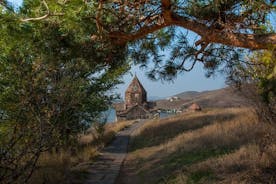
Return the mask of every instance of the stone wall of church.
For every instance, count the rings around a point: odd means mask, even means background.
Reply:
[[[145,111],[145,110],[138,106],[137,106],[133,108],[126,114],[126,119],[130,120],[133,119],[145,119],[149,118],[149,116],[148,112]]]

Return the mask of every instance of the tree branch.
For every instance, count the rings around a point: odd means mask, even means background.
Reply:
[[[116,44],[126,44],[127,42],[136,40],[144,38],[147,35],[166,27],[174,26],[178,26],[183,28],[194,32],[201,36],[205,42],[210,43],[216,43],[231,46],[251,49],[252,50],[267,49],[272,45],[276,45],[276,33],[262,34],[254,34],[238,33],[227,31],[223,29],[218,29],[212,26],[207,26],[206,24],[200,23],[194,20],[181,16],[175,13],[171,9],[171,4],[170,0],[162,0],[161,4],[162,12],[159,16],[163,18],[164,21],[160,24],[156,24],[149,26],[145,26],[141,28],[135,32],[131,33],[115,32],[110,32],[110,36]]]
[[[50,11],[48,6],[45,0],[42,0],[43,5],[47,8],[46,9],[47,13],[44,15],[40,17],[32,18],[21,19],[21,21],[25,22],[30,21],[34,21],[41,20],[46,18],[50,15]]]
[[[186,71],[187,72],[191,71],[194,67],[198,60],[196,59],[194,59],[192,64],[189,68],[185,68],[184,64],[186,63],[184,62],[189,61],[187,59],[191,56],[189,55],[185,57],[184,57],[181,64],[177,67],[177,69]]]
[[[238,47],[247,48],[254,50],[262,49],[266,49],[272,45],[276,45],[276,34],[274,33],[256,35],[258,34],[251,34],[227,32],[223,30],[219,30],[214,27],[209,27],[204,24],[199,23],[180,16],[179,15],[173,14],[173,21],[169,24],[179,26],[192,31],[203,37],[206,42],[218,43],[221,44]]]
[[[168,26],[164,25],[165,24],[156,25],[158,24],[147,27],[143,27],[136,32],[131,34],[127,34],[122,32],[113,32],[109,33],[109,37],[113,40],[113,42],[119,45],[123,45],[127,43],[128,41],[132,41],[143,38],[144,37],[149,34],[159,30]]]

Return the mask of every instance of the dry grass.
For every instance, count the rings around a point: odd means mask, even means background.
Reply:
[[[116,133],[123,129],[128,127],[133,124],[133,121],[121,121],[119,122],[113,123],[109,123],[105,125],[105,130],[101,141],[103,144],[107,144],[108,143],[112,140]],[[87,134],[81,135],[79,141],[81,145],[87,145],[93,143],[97,143],[97,139],[99,138],[97,134],[98,134],[96,130],[92,127],[87,132]]]
[[[276,162],[275,158],[276,146],[275,144],[270,145],[270,146],[262,156],[260,156],[261,153],[258,145],[254,144],[249,144],[251,145],[243,146],[238,150],[230,154],[225,155],[217,158],[211,158],[187,168],[182,169],[182,170],[175,174],[176,177],[164,183],[175,183],[179,184],[186,183],[229,183],[233,184],[252,183],[269,183],[273,184],[275,181],[275,167]]]
[[[80,136],[79,143],[79,149],[73,153],[69,150],[50,153],[48,152],[42,154],[38,162],[38,165],[33,175],[30,180],[30,184],[41,184],[48,183],[46,184],[69,183],[81,183],[86,177],[86,170],[94,159],[98,154],[99,149],[101,149],[104,145],[109,143],[114,137],[116,133],[125,128],[131,125],[134,121],[123,121],[121,122],[113,123],[105,125],[105,131],[100,143],[96,138],[97,136],[93,129],[90,130],[89,133]]]
[[[254,141],[258,130],[254,115],[249,110],[243,109],[225,109],[221,110],[211,110],[207,112],[191,113],[187,113],[179,116],[158,121],[149,122],[135,132],[132,141],[132,150],[141,149],[134,155],[144,157],[155,156],[155,152],[167,154],[179,151],[193,151],[198,149],[215,148],[222,146],[229,147],[237,147],[249,141]],[[244,114],[249,114],[249,116],[244,116]]]
[[[129,183],[133,184],[137,183],[185,183],[250,183],[254,180],[261,180],[264,175],[263,172],[267,170],[272,173],[271,167],[275,168],[275,146],[272,143],[260,160],[260,151],[257,145],[264,130],[264,126],[258,123],[254,114],[249,109],[241,108],[229,108],[227,109],[215,109],[197,113],[183,114],[179,116],[163,120],[147,122],[143,127],[136,131],[131,143],[131,152],[128,157],[121,176],[120,177],[119,183]],[[265,175],[265,181],[270,181],[272,177],[275,173]]]
[[[40,158],[38,162],[38,165],[34,173],[31,178],[30,183],[37,184],[47,183],[51,184],[62,183],[72,183],[72,179],[74,179],[74,172],[72,172],[71,168],[78,163],[81,162],[87,161],[94,158],[97,154],[97,149],[92,147],[84,147],[75,154],[73,155],[68,151],[61,151],[57,153],[43,153]],[[79,172],[80,176],[78,178],[83,179],[80,177],[84,177],[81,172]]]

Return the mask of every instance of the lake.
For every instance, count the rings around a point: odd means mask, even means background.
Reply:
[[[102,117],[104,118],[102,118],[104,122],[111,123],[116,122],[116,112],[114,108],[110,108],[110,109],[104,112],[103,111],[103,115]],[[160,118],[164,118],[170,116],[175,115],[174,113],[160,112]]]

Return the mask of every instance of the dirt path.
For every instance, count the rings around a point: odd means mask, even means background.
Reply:
[[[116,135],[115,140],[108,146],[102,150],[99,157],[89,169],[88,172],[89,172],[89,176],[85,183],[86,184],[114,184],[116,179],[119,174],[121,166],[127,154],[127,148],[129,140],[129,137],[134,130],[141,126],[144,122],[144,120],[141,120],[136,123],[120,132]]]

